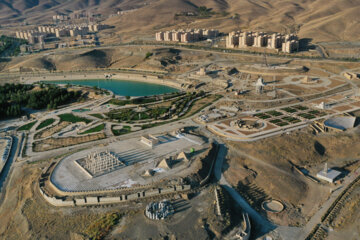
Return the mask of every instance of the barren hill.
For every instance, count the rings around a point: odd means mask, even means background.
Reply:
[[[120,16],[111,17],[105,21],[115,26],[115,33],[125,35],[123,39],[127,39],[142,34],[150,34],[159,29],[170,29],[180,27],[210,27],[228,31],[239,29],[290,32],[297,31],[301,37],[311,38],[317,41],[347,41],[358,40],[360,36],[360,0],[338,0],[334,1],[322,0],[206,0],[77,0],[67,1],[45,0],[0,0],[0,23],[16,20],[20,21],[24,19],[35,22],[44,22],[44,18],[49,21],[54,13],[69,13],[76,10],[84,9],[107,16],[114,13],[118,10],[136,9],[136,11]],[[211,12],[210,16],[180,16],[184,12],[192,12],[197,13],[199,6],[206,6]]]

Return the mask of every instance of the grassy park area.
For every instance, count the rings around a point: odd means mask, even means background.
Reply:
[[[98,113],[93,113],[95,114],[89,114],[92,116],[100,119],[104,119],[104,116],[102,114]]]
[[[114,129],[114,126],[111,127],[112,133],[116,136],[122,135],[127,133],[131,132],[131,126],[126,126],[126,125],[124,126],[120,129]]]
[[[36,129],[37,130],[41,129],[50,125],[54,123],[55,121],[55,119],[51,118],[49,119],[47,119],[41,122]]]
[[[89,129],[79,134],[82,134],[80,135],[84,134],[88,134],[98,132],[104,130],[105,126],[105,124],[101,124],[99,125],[98,125],[95,127]]]
[[[80,122],[85,122],[87,124],[91,122],[92,120],[85,118],[73,115],[74,114],[68,113],[63,114],[59,115],[60,119],[60,122],[66,121],[67,122],[75,123]]]
[[[38,121],[34,121],[32,122],[31,122],[22,126],[18,128],[18,131],[27,131],[31,129],[36,123]]]

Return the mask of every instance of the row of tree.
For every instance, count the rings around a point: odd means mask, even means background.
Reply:
[[[0,86],[0,119],[3,119],[11,117],[16,117],[20,116],[23,112],[23,108],[37,109],[35,110],[47,108],[50,109],[54,109],[61,105],[69,103],[78,99],[81,97],[81,91],[67,91],[67,89],[61,88],[54,85],[49,85],[48,87],[37,90],[35,90],[33,85],[13,84],[5,84],[4,86]]]
[[[1,35],[0,38],[0,56],[4,55],[9,56],[15,56],[19,54],[20,52],[20,47],[18,47],[22,44],[26,44],[27,42],[26,40],[20,39],[15,38],[6,36],[5,35]]]

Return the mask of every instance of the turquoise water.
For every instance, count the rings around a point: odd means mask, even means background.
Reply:
[[[50,81],[51,83],[60,84],[68,84],[88,86],[97,86],[100,88],[112,91],[114,93],[117,95],[126,96],[147,96],[163,94],[167,93],[178,92],[179,90],[175,88],[170,87],[163,85],[147,83],[143,82],[122,80],[114,80],[110,79],[108,80],[102,79],[97,80],[70,80],[54,81]]]

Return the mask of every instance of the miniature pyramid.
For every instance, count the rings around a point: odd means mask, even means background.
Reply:
[[[171,169],[171,167],[170,160],[165,158],[158,164],[158,165],[157,167],[165,169]]]
[[[185,162],[189,162],[189,160],[185,153],[186,152],[182,152],[178,154],[177,159],[177,160],[181,160]]]
[[[302,79],[302,83],[310,83],[311,81],[312,80],[308,77],[310,76],[306,76]]]
[[[149,177],[154,175],[154,173],[152,169],[149,169],[145,171],[143,175],[144,176]]]

